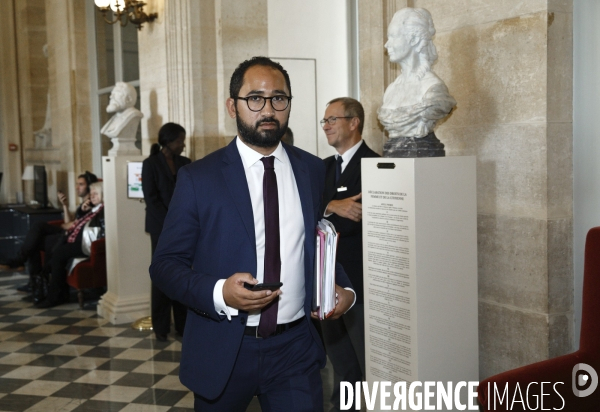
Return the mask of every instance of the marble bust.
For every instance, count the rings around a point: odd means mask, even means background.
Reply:
[[[406,7],[396,12],[388,28],[388,40],[385,45],[391,62],[399,64],[402,72],[386,89],[383,99],[383,104],[378,111],[378,118],[390,137],[384,147],[384,156],[389,157],[432,157],[445,155],[443,144],[436,138],[433,129],[437,121],[448,115],[456,104],[444,82],[431,70],[431,66],[437,59],[437,52],[432,40],[435,30],[430,13],[426,9]]]
[[[111,139],[113,146],[108,153],[109,156],[125,155],[138,155],[142,153],[135,145],[137,130],[143,114],[138,110],[134,106],[137,100],[137,93],[134,87],[127,83],[123,82],[117,82],[111,93],[109,103],[106,109],[107,113],[115,113],[101,129],[101,133]]]

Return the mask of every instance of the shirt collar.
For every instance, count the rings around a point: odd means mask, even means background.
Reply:
[[[363,142],[362,138],[359,142],[349,149],[342,155],[338,154],[335,155],[336,159],[336,161],[339,156],[341,156],[343,160],[343,164],[348,164]]]
[[[246,145],[237,135],[236,137],[236,145],[240,155],[243,163],[244,169],[248,169],[258,162],[265,156]],[[268,156],[274,156],[279,162],[286,163],[287,161],[287,155],[281,143],[279,143],[277,147],[273,153]]]

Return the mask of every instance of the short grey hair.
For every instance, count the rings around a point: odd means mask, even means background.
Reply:
[[[340,97],[333,99],[327,103],[327,106],[334,103],[339,102],[341,103],[344,109],[344,116],[351,117],[357,117],[359,120],[359,132],[362,136],[362,134],[364,123],[364,109],[362,105],[358,100],[348,97]]]

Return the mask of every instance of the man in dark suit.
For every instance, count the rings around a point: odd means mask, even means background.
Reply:
[[[326,175],[324,198],[324,214],[334,225],[340,236],[338,244],[337,259],[342,265],[350,278],[357,295],[356,305],[338,320],[322,323],[322,330],[325,346],[334,369],[334,382],[332,398],[333,410],[338,412],[340,405],[340,381],[354,382],[363,380],[365,364],[363,270],[362,235],[361,174],[361,159],[367,157],[380,157],[377,153],[370,149],[361,137],[364,121],[364,111],[360,102],[351,98],[337,98],[328,103],[324,118],[321,122],[329,144],[337,150],[337,154],[325,159]]]
[[[315,228],[320,215],[324,176],[324,166],[321,160],[299,149],[279,143],[287,127],[290,110],[291,86],[287,72],[278,64],[265,57],[256,57],[239,65],[232,75],[227,109],[230,116],[236,119],[238,135],[229,145],[181,169],[162,233],[150,270],[152,280],[169,296],[190,308],[183,339],[180,378],[183,384],[195,392],[195,411],[245,411],[253,396],[258,396],[263,411],[322,411],[322,385],[319,369],[325,365],[325,354],[314,326],[307,319],[311,314],[314,274]],[[338,318],[352,306],[355,297],[344,271],[338,267],[336,273],[338,303],[331,317]],[[273,290],[249,291],[244,284],[280,282],[284,285]]]

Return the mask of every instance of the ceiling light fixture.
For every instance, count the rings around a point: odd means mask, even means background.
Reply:
[[[95,0],[96,5],[102,13],[105,21],[109,24],[114,24],[119,22],[122,27],[126,26],[129,21],[136,25],[138,30],[141,30],[142,24],[148,22],[152,22],[158,17],[157,13],[146,14],[142,8],[147,4],[142,1],[134,0]],[[112,10],[114,18],[112,21],[107,19],[106,14],[109,10]]]

